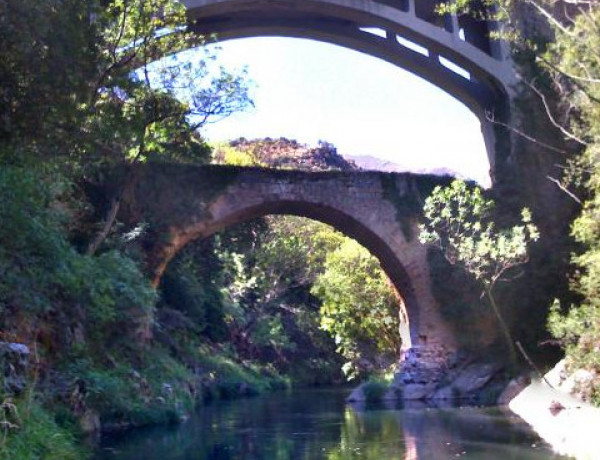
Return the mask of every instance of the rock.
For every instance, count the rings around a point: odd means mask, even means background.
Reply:
[[[25,390],[27,382],[26,379],[26,374],[28,366],[30,351],[26,345],[17,343],[0,342],[0,368],[3,373],[3,391],[9,394],[19,394]]]
[[[420,383],[414,383],[402,386],[402,396],[404,400],[420,400],[429,399],[435,390],[437,384],[433,383],[424,384]]]
[[[172,395],[174,390],[172,385],[168,383],[163,383],[161,388],[163,395],[170,396]]]
[[[502,366],[496,363],[474,363],[467,366],[461,370],[457,377],[452,383],[453,390],[458,393],[459,397],[467,397],[474,396],[479,390],[483,389],[502,368]]]
[[[79,419],[79,424],[82,431],[87,434],[99,434],[101,429],[101,424],[99,415],[94,411],[87,409]]]
[[[456,399],[460,396],[457,393],[456,389],[454,389],[452,385],[448,385],[441,388],[436,391],[433,395],[431,399],[436,400],[440,400],[447,401]]]
[[[569,369],[569,364],[566,359],[563,359],[549,372],[545,376],[546,380],[556,389],[563,393],[572,395],[584,401],[590,401],[593,390],[593,382],[597,379],[597,375],[593,372],[585,369]]]
[[[566,409],[564,405],[561,402],[557,400],[553,400],[550,405],[549,408],[550,413],[554,416],[558,415],[561,411]]]
[[[528,376],[519,376],[519,377],[512,379],[505,388],[500,395],[497,400],[497,404],[502,406],[506,406],[526,388],[531,382],[531,378]]]
[[[24,357],[28,357],[30,353],[29,349],[26,345],[18,343],[4,343],[6,349],[11,353]],[[2,347],[2,345],[0,345],[0,350]]]
[[[384,401],[395,401],[403,398],[403,391],[402,387],[394,386],[396,385],[391,385],[385,392],[381,399]]]

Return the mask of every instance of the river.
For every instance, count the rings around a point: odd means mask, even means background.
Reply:
[[[521,419],[495,408],[453,408],[445,409],[421,408],[389,409],[382,407],[362,408],[345,404],[344,399],[348,392],[338,389],[314,389],[277,393],[253,398],[216,403],[205,406],[186,422],[177,426],[163,426],[135,430],[116,436],[103,438],[94,460],[315,460],[323,459],[332,460],[418,460],[469,459],[502,460],[557,459],[566,458],[554,454],[529,428]]]

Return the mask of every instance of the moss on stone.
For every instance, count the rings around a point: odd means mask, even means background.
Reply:
[[[400,225],[405,238],[409,241],[414,237],[411,225],[411,220],[418,219],[422,216],[422,210],[425,200],[431,193],[436,186],[440,185],[444,186],[449,184],[454,179],[447,176],[424,175],[389,173],[379,173],[381,184],[383,198],[391,203],[394,207],[396,211],[396,219]],[[401,177],[408,186],[407,190],[400,190],[398,182]]]

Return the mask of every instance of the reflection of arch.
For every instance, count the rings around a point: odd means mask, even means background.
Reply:
[[[505,105],[506,95],[515,78],[511,66],[505,61],[500,44],[489,40],[487,33],[497,25],[460,17],[438,17],[434,12],[436,0],[184,0],[194,29],[201,34],[216,33],[219,39],[226,39],[263,36],[282,36],[313,39],[346,47],[382,59],[409,71],[444,90],[464,104],[480,119],[490,164],[494,169],[495,161],[493,132],[485,116],[486,111],[493,111],[498,119],[505,117]],[[371,28],[379,29],[374,34]]]
[[[193,224],[189,229],[184,230],[185,238],[180,241],[174,254],[189,242],[198,238],[205,238],[230,226],[268,215],[291,215],[308,218],[330,225],[347,236],[353,238],[367,249],[379,260],[383,270],[388,276],[401,297],[401,308],[405,308],[410,328],[410,335],[402,334],[403,349],[410,348],[412,342],[416,342],[419,322],[419,305],[408,274],[406,270],[394,252],[380,236],[353,217],[337,209],[328,206],[300,201],[283,200],[266,202],[262,204],[246,207],[241,207],[210,221],[195,229]],[[165,261],[163,270],[169,262]]]

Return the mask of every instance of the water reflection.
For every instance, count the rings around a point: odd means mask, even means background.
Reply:
[[[498,410],[409,408],[403,410],[351,407],[344,404],[345,392],[336,391],[312,390],[230,402],[206,407],[185,424],[177,427],[164,427],[134,431],[117,438],[106,439],[95,460],[202,460],[315,460],[319,459],[336,460],[366,459],[371,460],[417,460],[461,458],[494,460],[563,458],[552,454],[520,420],[502,413]]]

